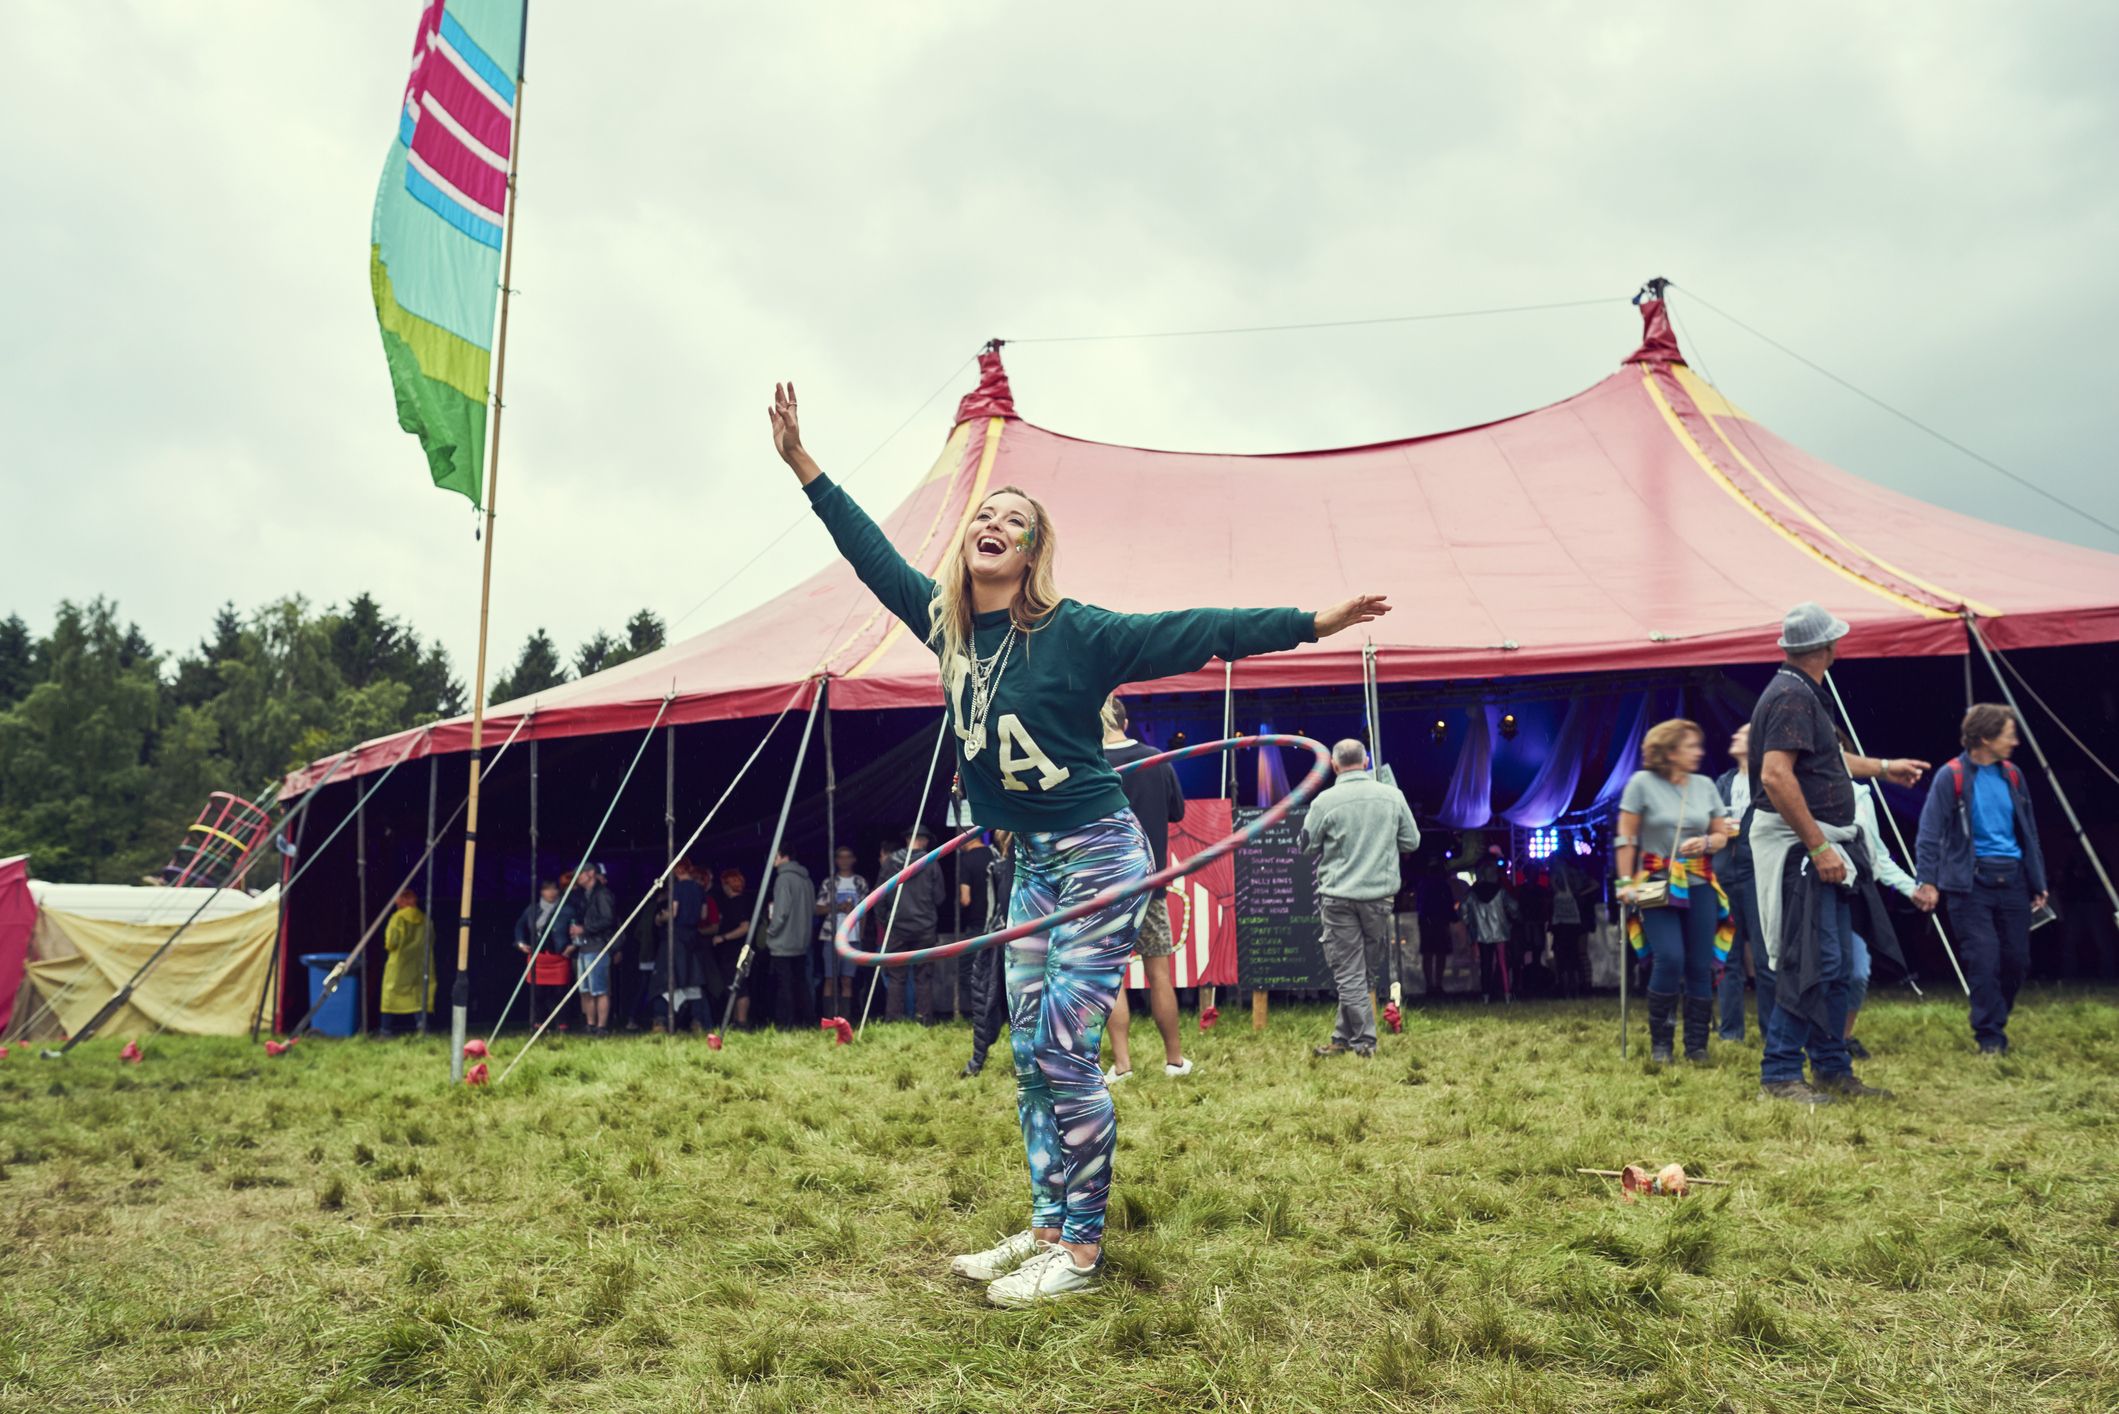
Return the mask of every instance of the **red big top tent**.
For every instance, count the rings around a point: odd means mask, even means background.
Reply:
[[[989,352],[930,473],[896,508],[870,507],[908,559],[930,573],[988,492],[1016,485],[1048,505],[1060,534],[1059,579],[1067,594],[1122,611],[1205,605],[1327,605],[1359,592],[1388,592],[1399,611],[1376,625],[1378,675],[1385,683],[1771,661],[1780,616],[1794,601],[1817,600],[1852,623],[1846,656],[1956,655],[1966,652],[1965,612],[1999,649],[2119,641],[2119,556],[1996,527],[1887,490],[1833,466],[1772,434],[1685,365],[1660,300],[1646,300],[1644,342],[1616,371],[1569,400],[1484,426],[1369,446],[1269,455],[1208,455],[1144,450],[1075,439],[1020,419],[998,352]],[[488,742],[506,736],[534,705],[525,739],[646,729],[665,704],[669,725],[772,714],[808,681],[828,673],[835,710],[940,705],[934,657],[835,560],[776,601],[666,649],[488,713]],[[1247,688],[1358,684],[1362,644],[1349,636],[1241,664],[1236,685]],[[469,720],[364,744],[336,780],[384,767],[401,757],[468,750]],[[1154,685],[1161,690],[1221,690],[1220,668]],[[289,777],[289,795],[316,784],[322,763]]]

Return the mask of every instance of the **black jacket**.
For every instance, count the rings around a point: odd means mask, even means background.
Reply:
[[[1167,867],[1169,825],[1184,818],[1186,802],[1178,775],[1168,762],[1131,772],[1119,778],[1121,786],[1149,844],[1156,871]],[[1107,759],[1114,768],[1162,754],[1154,747],[1135,741],[1120,745],[1106,744],[1103,748]]]

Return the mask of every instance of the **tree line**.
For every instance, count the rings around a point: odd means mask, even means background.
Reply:
[[[0,857],[29,854],[34,876],[54,881],[130,883],[154,874],[170,857],[210,792],[221,789],[255,800],[290,769],[368,739],[466,712],[469,697],[445,650],[363,592],[343,606],[316,608],[299,596],[278,599],[246,614],[224,604],[196,648],[171,655],[159,649],[107,599],[60,603],[49,633],[37,636],[18,613],[0,622]],[[565,660],[544,628],[529,634],[512,665],[492,680],[487,700],[496,703],[539,692],[663,647],[666,630],[662,619],[644,608],[616,635],[600,630]]]

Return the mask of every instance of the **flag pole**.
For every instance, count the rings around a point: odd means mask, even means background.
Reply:
[[[468,1025],[470,945],[473,909],[473,891],[480,803],[481,756],[484,721],[491,583],[510,298],[518,164],[521,142],[524,83],[519,53],[509,159],[501,293],[492,400],[492,423],[486,486],[479,622],[473,693],[472,730],[455,978],[451,995],[450,1082],[460,1083],[464,1075],[464,1050]],[[524,6],[525,46],[527,10]]]

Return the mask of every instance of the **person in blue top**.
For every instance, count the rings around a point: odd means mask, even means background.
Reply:
[[[1008,921],[1027,922],[1147,877],[1150,847],[1102,746],[1101,704],[1120,685],[1194,671],[1210,661],[1286,650],[1382,616],[1390,607],[1383,596],[1363,595],[1317,613],[1292,608],[1120,614],[1059,596],[1054,577],[1055,529],[1045,508],[1018,488],[1000,487],[972,506],[932,579],[909,564],[868,516],[823,473],[802,445],[794,387],[777,385],[769,414],[776,451],[792,470],[843,556],[882,604],[936,652],[957,741],[959,774],[974,819],[1013,834],[1015,871]],[[1031,1226],[988,1251],[956,1257],[953,1272],[988,1284],[987,1297],[1000,1306],[1024,1306],[1091,1290],[1102,1278],[1101,1240],[1112,1175],[1115,1119],[1099,1061],[1102,1032],[1148,900],[1135,897],[1009,946],[1005,971],[1018,1106],[1033,1191]]]
[[[2006,1028],[2016,995],[2028,970],[2030,916],[2045,904],[2048,888],[2036,823],[2021,772],[2009,760],[2019,739],[2011,709],[1995,704],[1976,704],[1966,713],[1960,730],[1964,753],[1946,764],[1934,779],[1922,811],[1916,844],[1917,905],[1928,911],[1946,899],[1970,991],[1970,1024],[1981,1053],[1998,1054],[2008,1051]]]

